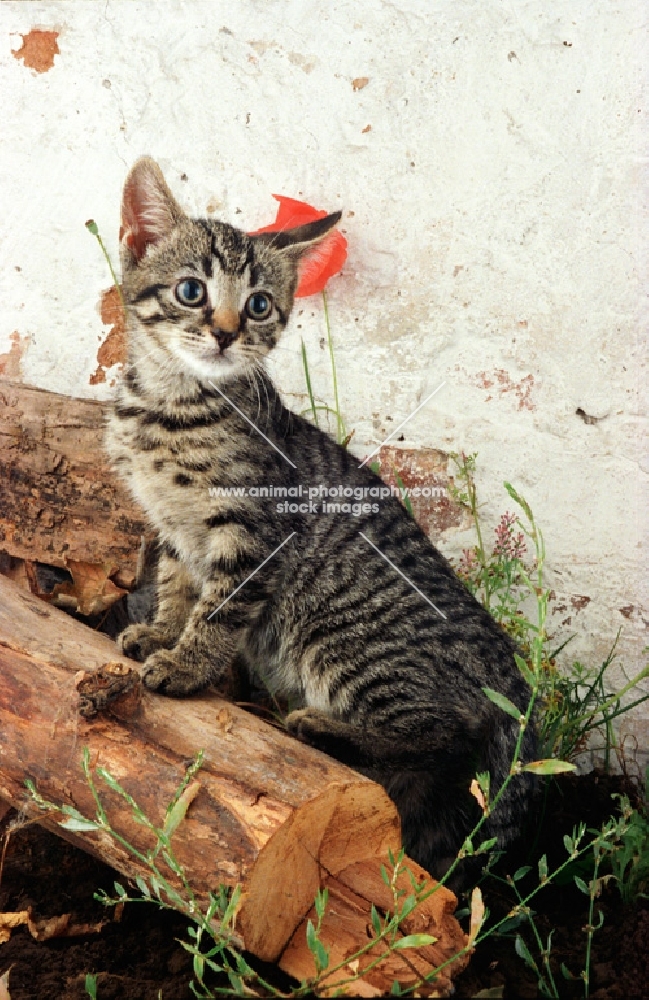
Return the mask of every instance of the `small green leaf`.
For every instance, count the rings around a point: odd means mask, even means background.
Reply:
[[[252,975],[254,971],[240,954],[235,952],[235,957],[237,968],[238,973],[243,976],[247,976]]]
[[[382,879],[387,886],[390,886],[391,882],[386,868],[384,864],[381,864],[381,875]]]
[[[373,929],[376,935],[379,936],[381,932],[381,927],[380,918],[378,913],[374,904],[372,904],[371,911],[371,921]]]
[[[409,895],[404,901],[402,905],[401,912],[401,921],[410,914],[417,904],[417,901],[415,895]]]
[[[515,661],[522,675],[530,687],[534,687],[535,680],[534,676],[524,659],[519,654],[515,653],[514,655]]]
[[[523,771],[541,775],[552,775],[565,772],[572,772],[576,771],[576,766],[568,762],[554,759],[539,760],[523,765],[521,769]]]
[[[92,218],[86,221],[85,225],[89,232],[94,236],[98,236],[99,234],[98,227],[96,223]]]
[[[228,976],[230,983],[237,995],[244,995],[245,991],[242,979],[231,970],[228,970]]]
[[[151,894],[148,886],[145,881],[141,876],[137,876],[135,880],[138,887],[143,896],[150,900]]]
[[[497,843],[497,838],[492,838],[482,842],[477,849],[475,853],[477,854],[486,853],[492,849]]]
[[[526,965],[532,969],[538,974],[538,968],[527,946],[521,936],[517,934],[515,941],[515,949],[518,956],[523,959]]]
[[[171,838],[180,824],[185,818],[189,805],[191,804],[192,798],[187,795],[187,788],[171,808],[165,817],[163,832],[167,838]]]
[[[462,847],[462,851],[463,851],[465,855],[474,856],[474,850],[472,841],[470,837],[467,837]]]
[[[316,941],[316,949],[314,955],[319,971],[325,971],[329,964],[329,955],[323,943],[319,940]]]
[[[522,913],[517,913],[512,916],[507,918],[500,924],[499,931],[500,934],[509,934],[514,930],[526,922],[526,918]]]
[[[531,870],[531,866],[523,866],[516,871],[512,877],[515,882],[521,879]]]
[[[97,976],[94,974],[86,974],[85,979],[85,991],[92,1000],[97,1000]]]
[[[114,886],[116,892],[120,899],[124,899],[127,898],[127,893],[121,884],[115,881]]]
[[[393,946],[393,950],[403,950],[411,948],[416,948],[423,947],[434,944],[439,939],[427,934],[419,933],[406,936],[394,942]]]
[[[86,832],[100,829],[100,826],[96,823],[90,820],[83,818],[69,818],[60,822],[59,826],[64,829],[74,832]]]
[[[545,854],[538,860],[538,868],[539,878],[542,882],[546,880],[548,871],[547,858]]]
[[[233,890],[227,905],[224,911],[222,919],[222,924],[227,927],[233,919],[237,911],[242,891],[240,882],[238,883]]]
[[[193,958],[193,969],[194,973],[198,978],[200,982],[203,978],[204,968],[204,960],[203,956],[195,952],[194,951]]]
[[[533,515],[528,503],[516,491],[511,484],[504,482],[504,487],[510,496],[523,510],[532,525],[534,522]]]
[[[390,995],[397,996],[402,995],[402,990],[400,985],[398,981],[394,980],[390,991]]]
[[[573,975],[566,966],[563,962],[560,965],[560,969],[563,976],[566,980],[574,980],[580,978]]]
[[[563,843],[566,850],[568,854],[572,854],[574,850],[573,841],[571,837],[566,834],[563,838]]]
[[[521,712],[507,697],[496,691],[488,687],[483,687],[482,689],[485,695],[496,705],[512,717],[519,721],[521,716]]]
[[[590,895],[590,890],[584,880],[578,876],[574,875],[574,881],[577,887],[586,895]]]
[[[112,775],[109,771],[102,767],[97,767],[97,773],[112,790],[124,797],[128,796],[130,798],[121,785]]]
[[[317,940],[314,923],[309,918],[307,922],[306,935],[307,945],[312,954],[315,954]]]
[[[317,916],[320,921],[323,919],[328,901],[328,889],[324,888],[323,890],[319,890],[316,895],[314,903]]]

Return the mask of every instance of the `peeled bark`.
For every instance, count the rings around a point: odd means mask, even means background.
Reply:
[[[381,878],[380,867],[401,844],[397,811],[381,787],[210,692],[178,701],[145,692],[125,720],[103,712],[90,721],[79,716],[78,671],[94,672],[108,662],[134,665],[117,654],[113,643],[0,577],[0,797],[36,816],[23,782],[31,777],[43,798],[73,805],[87,816],[94,816],[94,802],[80,766],[82,747],[89,747],[92,762],[110,770],[154,822],[160,822],[190,759],[202,748],[205,762],[196,777],[200,787],[174,837],[174,849],[199,900],[204,902],[219,883],[243,886],[236,928],[248,950],[300,979],[315,974],[314,961],[306,945],[305,930],[317,889],[329,886],[330,902],[321,937],[331,951],[331,966],[367,943],[371,904],[392,910],[392,897]],[[395,953],[352,988],[354,996],[388,993],[395,978],[405,987],[464,948],[467,939],[453,915],[455,896],[442,886],[405,921],[403,933],[428,932],[439,939],[432,946]],[[63,832],[50,815],[43,823],[132,878],[147,870],[107,834]],[[112,826],[141,851],[153,846],[149,833],[134,821],[131,810],[118,796],[106,789],[103,796]],[[444,996],[468,959],[466,955],[441,971],[432,989]],[[419,882],[428,876],[413,862],[407,862]]]
[[[75,564],[102,569],[120,587],[130,588],[134,582],[141,539],[148,529],[144,515],[112,471],[103,448],[104,404],[93,400],[76,399],[0,379],[0,549],[17,558],[69,568]]]

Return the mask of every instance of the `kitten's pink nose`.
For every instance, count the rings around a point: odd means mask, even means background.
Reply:
[[[228,310],[224,309],[215,311],[211,318],[211,333],[216,340],[222,353],[236,340],[239,332],[239,315],[233,310]]]

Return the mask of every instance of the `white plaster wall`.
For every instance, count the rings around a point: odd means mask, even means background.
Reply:
[[[107,335],[98,313],[100,294],[111,285],[106,265],[83,222],[94,217],[115,261],[121,186],[127,169],[143,152],[157,157],[172,188],[187,209],[253,229],[274,219],[276,191],[330,210],[343,208],[350,259],[328,288],[342,406],[359,455],[373,447],[444,379],[447,384],[405,428],[405,445],[479,452],[479,485],[489,523],[508,505],[501,484],[507,478],[528,498],[546,535],[551,582],[571,619],[557,634],[578,633],[572,651],[590,664],[604,655],[622,625],[621,660],[628,674],[642,666],[649,616],[645,568],[648,524],[645,373],[646,265],[646,5],[628,0],[511,0],[338,0],[109,0],[0,3],[0,87],[3,95],[0,353],[9,351],[15,331],[23,350],[18,378],[58,392],[107,398],[111,385],[89,385],[99,342]],[[296,409],[304,405],[299,336],[307,342],[317,394],[332,401],[320,300],[306,298],[271,366],[276,380]],[[60,32],[52,69],[38,74],[12,55],[33,27]],[[440,545],[452,553],[468,540],[449,530]],[[578,407],[602,421],[587,425],[575,412]],[[636,734],[646,748],[647,725],[636,724]],[[351,82],[367,76],[362,90]]]

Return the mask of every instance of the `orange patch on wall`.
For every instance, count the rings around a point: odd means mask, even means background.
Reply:
[[[391,445],[384,445],[373,459],[380,465],[379,474],[386,484],[400,491],[402,486],[408,490],[413,516],[424,532],[433,539],[450,528],[467,528],[471,524],[464,508],[452,498],[448,486],[452,481],[448,474],[448,456],[445,452],[434,449],[406,449]],[[419,487],[419,495],[413,496],[411,491]],[[427,489],[428,495],[421,493],[422,488]]]
[[[125,363],[126,357],[125,319],[121,299],[117,288],[113,285],[102,293],[100,305],[100,312],[102,323],[111,325],[111,329],[99,348],[97,354],[98,367],[89,380],[90,385],[106,382],[106,370],[117,364]]]
[[[22,379],[21,362],[23,354],[29,343],[29,337],[22,338],[18,332],[14,331],[11,335],[11,347],[8,353],[0,354],[0,374],[8,378]]]
[[[530,373],[517,382],[513,381],[509,373],[502,369],[496,369],[491,372],[480,372],[473,376],[472,381],[482,388],[489,389],[495,386],[498,393],[502,395],[512,391],[518,400],[518,409],[536,410],[536,407],[531,398],[531,393],[534,386],[534,377]],[[487,401],[494,398],[489,394]]]
[[[39,73],[43,73],[53,68],[55,55],[60,53],[57,41],[60,32],[50,31],[34,28],[27,35],[21,35],[23,41],[20,49],[13,51],[13,56],[17,59],[21,59],[26,67],[34,69]]]

